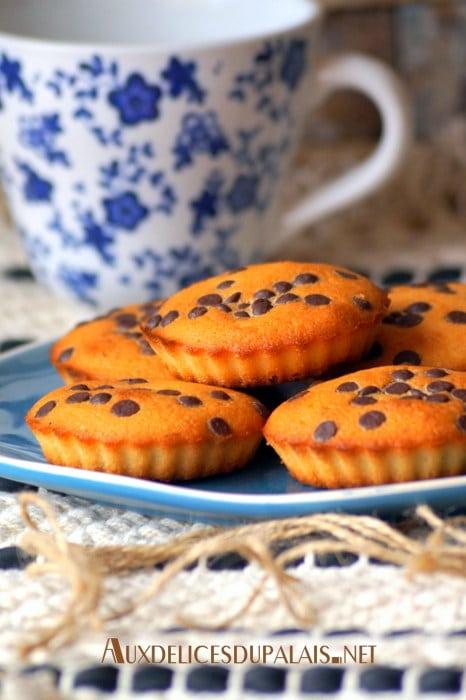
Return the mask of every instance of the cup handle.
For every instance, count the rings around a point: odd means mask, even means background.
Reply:
[[[306,197],[284,215],[280,244],[301,229],[334,212],[355,202],[378,188],[393,175],[405,157],[412,135],[412,123],[410,103],[404,86],[393,70],[379,60],[356,53],[346,53],[342,55],[331,57],[322,64],[317,73],[317,101],[323,101],[333,92],[342,88],[354,89],[365,94],[373,101],[381,116],[382,132],[380,140],[374,152],[361,163],[329,183],[324,185]]]

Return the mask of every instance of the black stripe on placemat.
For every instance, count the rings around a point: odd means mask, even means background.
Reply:
[[[304,671],[301,676],[301,682],[300,687],[301,693],[308,695],[324,694],[328,695],[337,693],[341,690],[345,672],[344,668],[329,666],[314,666]]]
[[[245,671],[243,681],[243,690],[261,694],[280,694],[284,692],[286,685],[287,670],[281,668],[263,665],[265,666],[255,666]]]
[[[0,477],[0,491],[11,493],[14,493],[27,490],[30,491],[36,491],[38,490],[36,486],[31,485],[16,481]]]
[[[197,693],[202,692],[206,692],[218,694],[226,691],[228,683],[229,671],[225,666],[203,665],[195,667],[189,671],[186,681],[186,686],[187,690]]]
[[[407,699],[404,679],[410,668],[387,665],[376,665],[352,670],[352,687],[363,696],[385,697],[388,692],[392,698],[398,695]],[[443,697],[448,698],[461,694],[466,680],[466,671],[455,667],[429,668],[415,670],[415,684],[410,683],[411,696],[416,698]],[[344,692],[345,676],[349,671],[347,666],[316,665],[300,669],[295,697],[337,697]],[[131,687],[131,697],[144,697],[148,694],[156,693],[158,697],[164,697],[165,690],[171,698],[177,667],[148,664],[125,668],[125,688]],[[185,677],[183,697],[200,697],[201,693],[220,695],[227,691],[232,668],[226,665],[202,664],[182,668]],[[286,697],[288,668],[267,665],[245,666],[241,680],[244,693],[265,697]],[[71,688],[102,692],[110,698],[113,693],[119,698],[121,670],[117,664],[93,664],[75,671],[71,676]],[[64,684],[70,687],[70,672],[56,664],[41,664],[22,668],[17,673],[24,676],[39,673],[49,673],[54,686],[59,689]],[[0,677],[9,670],[0,666]],[[242,666],[235,666],[235,673],[243,671]]]
[[[169,690],[172,684],[174,673],[173,669],[163,666],[154,666],[148,665],[135,669],[132,680],[132,689],[134,692],[141,693]]]
[[[1,270],[1,274],[5,279],[17,282],[34,282],[35,280],[34,276],[30,268],[26,266],[22,265],[12,265]]]
[[[119,670],[116,666],[102,664],[88,667],[81,670],[75,674],[73,685],[74,688],[80,688],[84,687],[93,688],[107,692],[112,692],[116,690],[118,683]]]
[[[8,338],[0,342],[0,353],[8,351],[25,344],[32,342],[34,338]]]
[[[16,546],[7,546],[0,548],[0,570],[19,569],[23,569],[35,559],[22,549]]]

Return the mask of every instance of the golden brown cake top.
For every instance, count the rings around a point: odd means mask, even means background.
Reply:
[[[466,446],[466,373],[437,368],[402,365],[386,366],[363,370],[317,384],[297,395],[275,409],[266,423],[264,433],[278,443],[282,442],[293,445],[308,445],[314,448],[347,450],[365,448],[370,450],[419,447],[459,443]]]
[[[168,298],[158,310],[141,325],[150,341],[160,339],[164,344],[178,343],[194,350],[198,348],[214,353],[226,349],[240,354],[267,348],[308,344],[315,339],[328,341],[354,331],[358,327],[370,326],[378,322],[387,309],[386,293],[361,275],[337,266],[314,263],[276,262],[246,267],[225,273],[194,284]]]
[[[211,386],[174,380],[164,380],[149,383],[143,378],[132,378],[118,382],[104,383],[97,381],[66,385],[50,392],[35,403],[26,416],[26,421],[33,432],[52,433],[60,437],[74,436],[85,442],[101,441],[119,447],[127,444],[134,446],[158,445],[164,447],[251,436],[260,434],[267,414],[265,407],[256,399],[240,392]]]
[[[390,308],[377,331],[376,339],[366,366],[404,363],[445,367],[460,370],[466,370],[466,283],[433,283],[422,285],[406,285],[394,286],[389,290]]]
[[[137,377],[142,374],[148,379],[166,378],[170,375],[143,336],[138,325],[148,316],[156,312],[162,301],[154,301],[142,304],[133,304],[113,310],[105,315],[80,324],[64,335],[53,344],[50,353],[50,361],[62,375],[77,378],[98,378],[115,380],[132,375]]]

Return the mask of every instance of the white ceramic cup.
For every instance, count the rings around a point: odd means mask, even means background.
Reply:
[[[381,187],[402,161],[410,135],[409,107],[402,85],[392,70],[374,59],[356,54],[339,55],[320,64],[315,54],[322,11],[314,0],[127,0],[2,0],[0,7],[0,157],[2,181],[13,216],[35,275],[58,294],[102,308],[165,296],[194,280],[264,259],[300,229]],[[291,158],[309,111],[330,93],[341,88],[352,88],[366,94],[380,111],[382,128],[381,140],[367,160],[306,198],[290,211],[278,212],[280,188],[289,172]]]

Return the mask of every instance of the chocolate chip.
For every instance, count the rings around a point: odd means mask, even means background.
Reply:
[[[360,396],[364,396],[380,392],[380,388],[374,385],[369,385],[365,387],[364,387],[358,392]]]
[[[457,388],[459,389],[454,389],[451,393],[452,396],[457,399],[461,401],[466,402],[466,389]]]
[[[149,313],[153,313],[153,312],[158,310],[162,304],[162,301],[156,300],[158,301],[151,301],[141,304],[139,308],[141,313],[145,314]]]
[[[87,401],[91,398],[89,392],[85,391],[80,391],[75,393],[68,396],[66,400],[66,404],[82,403]]]
[[[272,286],[275,291],[279,294],[283,294],[287,292],[291,289],[293,285],[290,282],[286,281],[281,281],[274,283]]]
[[[327,305],[331,303],[331,299],[325,295],[317,294],[311,294],[304,297],[305,303],[311,306],[318,306]]]
[[[464,311],[455,310],[450,312],[445,316],[445,319],[449,322],[456,324],[466,324],[466,312]]]
[[[352,381],[348,381],[341,384],[336,388],[336,392],[353,392],[358,390],[359,386],[356,382]]]
[[[100,405],[108,403],[111,400],[112,396],[110,393],[106,392],[101,392],[94,395],[89,399],[89,403],[95,405]]]
[[[63,362],[68,361],[71,357],[74,351],[74,347],[69,347],[61,352],[58,358],[58,362]]]
[[[232,435],[232,431],[229,425],[223,418],[219,417],[213,417],[208,420],[208,426],[211,432],[215,435],[221,437],[227,437]]]
[[[55,401],[51,400],[49,401],[48,401],[39,408],[35,414],[34,418],[42,418],[49,414],[56,406],[57,405]]]
[[[376,399],[370,396],[359,395],[359,396],[354,397],[350,402],[350,404],[355,405],[367,405],[377,403]]]
[[[238,304],[238,309],[245,309],[249,307],[250,306],[250,302],[243,302]]]
[[[358,296],[356,295],[352,297],[353,303],[360,309],[364,311],[368,311],[372,310],[373,307],[371,302],[363,296]]]
[[[409,350],[404,350],[396,354],[393,359],[393,364],[402,364],[421,365],[421,358],[417,352]]]
[[[132,328],[138,325],[138,321],[137,316],[133,313],[120,313],[113,317],[119,327],[124,328]]]
[[[313,435],[315,442],[325,442],[335,436],[338,430],[337,426],[335,422],[330,420],[328,420],[320,423],[316,428]]]
[[[373,410],[375,411],[370,411],[360,416],[359,421],[359,425],[366,430],[371,430],[376,428],[383,424],[386,420],[385,414],[380,411]]]
[[[256,292],[255,293],[253,297],[255,299],[270,299],[270,298],[275,296],[275,292],[272,291],[268,289],[261,289]]]
[[[258,401],[254,401],[252,404],[253,407],[262,417],[266,418],[269,416],[270,412],[268,408]]]
[[[385,316],[382,322],[389,325],[394,325],[401,328],[410,328],[414,327],[418,325],[423,321],[423,317],[421,315],[409,312],[393,312]]]
[[[155,314],[150,315],[146,318],[145,323],[146,327],[150,330],[154,329],[159,326],[160,323],[163,317],[159,314],[157,313]]]
[[[425,397],[425,400],[429,402],[440,403],[445,403],[449,401],[450,399],[448,395],[443,393],[436,393],[432,394]]]
[[[220,390],[213,390],[210,392],[210,396],[214,398],[219,400],[228,401],[232,400],[232,397],[224,391]]]
[[[215,306],[223,302],[223,297],[218,294],[214,293],[210,293],[202,296],[198,298],[197,303],[202,306]]]
[[[359,279],[357,275],[351,272],[345,270],[341,270],[335,269],[335,273],[339,275],[341,277],[347,279],[354,280]]]
[[[288,293],[283,294],[276,299],[275,302],[277,304],[284,304],[292,302],[299,301],[300,297],[297,295],[293,293],[288,292]]]
[[[233,293],[225,299],[225,303],[229,304],[238,302],[241,297],[241,293],[242,292],[238,291]]]
[[[390,395],[400,395],[405,393],[411,389],[410,385],[401,381],[397,381],[384,387],[384,392]]]
[[[142,335],[143,334],[137,331],[136,332],[122,331],[117,331],[117,333],[121,335],[123,337],[128,339],[133,340],[141,338]]]
[[[264,298],[259,298],[261,299],[256,299],[253,303],[251,307],[252,315],[256,316],[265,314],[271,310],[272,306],[269,300]]]
[[[319,281],[319,277],[313,273],[302,273],[297,275],[294,281],[294,285],[299,285],[314,284]]]
[[[411,398],[422,399],[423,399],[427,396],[420,390],[415,388],[413,388],[410,390],[410,394]]]
[[[449,287],[448,284],[444,283],[436,283],[433,287],[435,291],[439,293],[450,294],[455,294],[456,292]]]
[[[141,353],[143,355],[156,355],[155,351],[152,348],[146,340],[142,338],[138,341],[138,345]]]
[[[435,378],[439,378],[443,377],[448,376],[448,371],[445,370],[440,368],[432,368],[425,371],[425,375],[426,377]]]
[[[426,389],[430,392],[447,392],[452,391],[455,387],[451,382],[443,380],[436,380],[427,385]]]
[[[222,289],[227,289],[232,286],[235,282],[236,281],[229,279],[231,280],[226,280],[218,284],[216,288],[219,289],[224,290]]]
[[[175,321],[179,316],[179,312],[176,310],[172,310],[162,317],[160,324],[161,327],[165,327]]]
[[[414,377],[415,375],[413,372],[407,369],[399,369],[401,370],[396,370],[391,373],[392,378],[396,380],[406,381]]]
[[[192,319],[197,318],[203,315],[208,311],[207,307],[203,306],[196,306],[190,310],[188,314],[187,313],[188,318]]]
[[[195,396],[189,395],[181,395],[178,399],[178,403],[186,407],[193,407],[202,405],[202,400]]]
[[[69,390],[72,391],[76,391],[80,390],[85,391],[89,391],[89,387],[87,384],[81,383],[80,384],[76,384],[72,386],[69,387]]]
[[[178,396],[182,393],[180,391],[172,389],[161,389],[156,391],[156,393],[161,395],[172,396]]]
[[[112,414],[118,417],[129,417],[137,413],[141,409],[138,403],[130,399],[125,399],[117,402],[112,406],[111,410]]]
[[[464,414],[463,414],[457,418],[456,425],[458,429],[462,432],[466,433],[466,415]]]
[[[419,301],[421,302],[417,302],[413,303],[404,310],[409,313],[420,314],[424,313],[430,310],[432,307],[430,303]]]
[[[223,303],[216,305],[214,308],[224,312],[229,313],[232,311],[231,307]]]
[[[248,313],[244,311],[239,311],[232,314],[237,318],[248,318],[250,317],[249,313]]]

